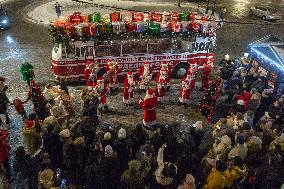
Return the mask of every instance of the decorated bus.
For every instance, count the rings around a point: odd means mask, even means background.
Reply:
[[[55,21],[51,27],[50,31],[54,42],[54,47],[52,51],[52,57],[51,66],[55,77],[64,79],[67,81],[78,81],[84,79],[84,72],[86,65],[91,62],[95,62],[99,64],[100,70],[97,74],[101,76],[106,72],[105,67],[110,60],[116,62],[120,71],[118,76],[123,76],[129,71],[137,73],[141,65],[145,62],[149,62],[154,74],[158,72],[161,63],[166,62],[173,68],[172,75],[174,77],[180,78],[184,76],[188,67],[202,68],[204,64],[213,64],[214,60],[213,50],[215,45],[216,36],[215,32],[216,28],[216,23],[209,18],[199,16],[195,13],[160,13],[158,12],[144,13],[123,11],[104,15],[96,13],[86,16],[79,13],[75,13],[65,18],[61,18]]]

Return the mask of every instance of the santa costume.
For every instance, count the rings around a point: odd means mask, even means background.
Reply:
[[[93,89],[94,93],[95,93],[99,100],[99,110],[108,111],[107,100],[107,95],[106,95],[108,90],[107,85],[105,83],[103,78],[101,77],[99,77],[97,81],[96,85]]]
[[[139,84],[139,89],[144,90],[148,87],[148,83],[149,83],[152,77],[152,72],[150,68],[150,64],[147,62],[145,62],[143,66],[140,67],[139,72],[140,83]]]
[[[195,87],[195,77],[193,73],[192,74],[190,67],[187,72],[187,76],[186,77],[182,79],[181,83],[182,85],[182,89],[180,91],[180,96],[179,101],[184,104],[189,104],[189,100],[191,92],[192,92],[194,87]]]
[[[156,96],[158,97],[158,101],[161,102],[163,102],[165,100],[166,90],[166,82],[167,84],[166,79],[167,71],[163,69],[161,69],[159,74],[157,75],[156,80]]]
[[[132,72],[128,72],[124,80],[124,92],[123,101],[126,105],[128,104],[132,104],[133,102],[133,95],[135,87],[136,82],[135,81],[133,75],[133,73]]]
[[[109,82],[109,86],[110,90],[114,90],[118,89],[119,85],[118,76],[119,71],[118,68],[118,64],[115,62],[111,60],[109,60],[107,65],[106,67],[106,71],[108,78]]]
[[[205,91],[208,89],[209,85],[209,79],[210,75],[212,68],[211,70],[211,65],[207,64],[205,65],[204,65],[202,77],[202,90]]]
[[[90,61],[88,61],[86,65],[86,67],[84,71],[84,77],[86,81],[87,86],[92,86],[93,88],[96,84],[97,78],[97,74],[100,68],[98,62],[94,63]]]
[[[143,110],[144,114],[143,121],[144,126],[147,127],[152,127],[156,125],[156,114],[155,110],[158,102],[153,90],[152,89],[148,89],[145,96],[144,100],[140,99],[139,102],[139,104]]]
[[[162,62],[161,64],[161,68],[159,69],[163,69],[166,70],[167,73],[166,78],[166,85],[168,89],[170,86],[170,81],[171,71],[171,67],[168,62]]]

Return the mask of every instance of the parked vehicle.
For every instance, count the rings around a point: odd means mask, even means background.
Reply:
[[[6,12],[1,5],[0,10],[0,30],[5,30],[10,28],[11,26],[11,20],[9,16],[8,16]]]
[[[281,18],[281,16],[279,12],[275,9],[270,7],[264,6],[257,6],[255,7],[251,7],[249,13],[250,15],[254,15],[258,17],[262,18],[262,20],[280,20]]]

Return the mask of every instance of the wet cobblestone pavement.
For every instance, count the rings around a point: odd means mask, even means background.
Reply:
[[[18,66],[24,62],[27,61],[33,64],[37,82],[42,86],[54,79],[50,69],[50,61],[52,44],[49,36],[47,27],[26,22],[23,18],[23,8],[30,3],[35,3],[46,2],[43,0],[25,0],[19,1],[17,0],[4,5],[13,19],[13,27],[7,31],[1,31],[0,36],[0,75],[7,78],[6,82],[9,86],[9,92],[8,94],[10,101],[17,96],[25,100],[25,94],[27,90],[27,86],[22,80],[19,75]],[[284,22],[280,21],[275,23],[264,21],[258,18],[248,16],[249,7],[260,3],[264,3],[267,1],[253,0],[218,0],[218,10],[223,6],[227,7],[226,19],[230,21],[251,22],[255,24],[235,24],[229,23],[219,30],[217,34],[218,46],[216,50],[216,56],[217,60],[224,56],[224,54],[229,53],[231,57],[240,56],[245,52],[248,44],[266,35],[272,34],[284,40]],[[11,106],[9,111],[12,122],[9,127],[9,143],[12,147],[11,154],[19,145],[23,145],[22,130],[22,123],[20,117],[15,112]],[[271,4],[278,6],[282,14],[284,13],[283,9],[284,1],[278,0],[272,0]],[[9,188],[18,188],[14,177]],[[145,7],[134,7],[131,9],[140,10],[145,10]],[[153,10],[155,9],[161,11],[158,7],[153,6]],[[30,113],[30,104],[28,104],[27,109]],[[182,111],[180,108],[176,107],[177,111]],[[166,0],[169,2],[177,2],[172,0]],[[0,172],[0,179],[4,181],[2,178]],[[119,100],[120,96],[116,98]],[[0,188],[1,189],[1,181]]]

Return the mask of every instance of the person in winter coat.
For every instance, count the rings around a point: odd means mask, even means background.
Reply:
[[[143,126],[140,124],[138,124],[134,130],[131,136],[131,148],[132,154],[134,154],[138,151],[140,146],[145,144],[147,139],[149,138],[149,137],[146,131],[144,129],[143,131]]]
[[[143,189],[145,188],[144,179],[147,175],[151,168],[150,169],[150,164],[148,159],[146,158],[144,158],[141,163],[139,160],[132,160],[128,162],[128,169],[124,171],[124,172],[121,177],[121,181],[125,183],[128,188],[129,189]]]
[[[10,103],[8,98],[6,94],[6,92],[8,88],[4,83],[5,82],[5,78],[0,76],[0,114],[4,114],[6,119],[6,124],[9,124],[10,122],[10,121],[7,110],[7,105]],[[0,126],[2,122],[2,121],[0,118]]]
[[[13,101],[13,104],[16,111],[22,118],[24,121],[27,117],[26,112],[24,108],[23,103],[17,96]]]
[[[228,159],[232,159],[236,156],[238,156],[243,159],[245,159],[247,155],[248,149],[243,136],[239,136],[238,139],[237,144],[232,149],[229,153],[228,155]]]
[[[177,188],[178,189],[196,189],[195,180],[195,179],[191,174],[187,174],[184,180]]]
[[[231,183],[232,181],[232,186],[235,187],[242,185],[246,176],[247,176],[248,170],[247,166],[244,163],[243,159],[238,156],[235,156],[233,160],[233,165],[229,168]]]
[[[212,168],[212,169],[207,179],[207,183],[204,187],[204,189],[223,189],[227,187],[230,187],[231,182],[230,181],[230,176],[227,170],[226,171],[227,167],[225,163],[219,160],[216,163],[216,168]]]
[[[227,154],[230,152],[231,148],[231,139],[226,135],[222,136],[222,137],[217,139],[213,145],[213,150],[215,153],[218,159],[219,158],[221,160],[226,161],[227,159]]]
[[[51,161],[51,167],[54,169],[58,167],[61,167],[62,163],[62,143],[61,145],[59,134],[54,131],[54,126],[52,125],[48,125],[46,128],[46,132],[44,133],[43,140],[43,150],[48,152],[49,157]]]
[[[69,170],[68,169],[70,165],[70,159],[73,154],[72,153],[73,141],[71,137],[71,133],[69,129],[64,129],[59,133],[60,139],[62,146],[62,152],[63,156],[62,160],[63,166],[65,169],[65,170]]]
[[[91,99],[91,97],[87,100],[86,101],[86,105],[83,110],[83,116],[86,116],[89,125],[97,126],[99,124],[99,120],[97,115],[97,111],[99,103],[99,101],[97,97],[92,97]]]
[[[120,163],[119,165],[121,173],[127,168],[127,164],[130,158],[130,151],[129,142],[128,142],[125,129],[121,128],[120,127],[118,134],[118,138],[114,140],[114,149],[117,153],[117,158]]]
[[[0,169],[1,171],[2,167],[5,169],[8,176],[10,175],[10,171],[8,159],[10,148],[11,147],[7,144],[6,140],[8,135],[6,130],[0,130]]]
[[[108,145],[105,147],[104,154],[105,154],[104,159],[104,177],[108,179],[109,180],[105,182],[105,188],[116,188],[116,186],[119,186],[119,180],[120,176],[118,170],[118,164],[117,155],[116,153],[110,145]]]
[[[155,173],[156,181],[159,185],[164,187],[167,188],[167,187],[169,188],[174,186],[176,181],[175,178],[178,170],[176,165],[172,163],[168,162],[164,162],[164,149],[166,146],[165,144],[159,149],[157,159],[158,167]]]
[[[34,154],[39,148],[41,143],[40,144],[41,138],[41,137],[39,133],[36,125],[38,124],[36,120],[30,118],[24,122],[24,126],[22,130],[23,132],[24,140],[27,146],[28,150],[30,154]]]
[[[15,153],[15,160],[13,164],[13,167],[15,172],[20,174],[18,178],[19,179],[20,178],[23,180],[19,180],[17,181],[21,184],[21,188],[37,188],[37,174],[39,167],[38,162],[33,158],[31,158],[31,156],[27,154],[26,154],[25,150],[23,146],[19,146],[21,147],[18,147]],[[25,179],[27,179],[27,185],[25,185]]]

